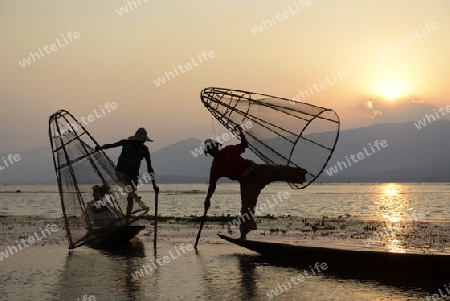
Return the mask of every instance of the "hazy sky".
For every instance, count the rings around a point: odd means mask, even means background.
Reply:
[[[211,86],[239,89],[291,98],[327,80],[333,82],[302,101],[334,109],[340,115],[343,129],[369,125],[382,115],[384,122],[406,121],[420,118],[424,113],[432,113],[433,106],[450,105],[450,58],[450,1],[446,0],[334,0],[309,2],[272,0],[187,1],[125,0],[94,1],[4,0],[0,2],[0,71],[0,123],[1,153],[48,145],[48,117],[59,109],[66,109],[79,118],[101,111],[107,102],[117,102],[117,108],[88,124],[87,128],[101,144],[115,141],[133,134],[138,127],[145,126],[154,141],[151,151],[189,137],[205,138],[213,135],[221,129],[200,102],[199,94],[203,88]],[[174,72],[173,68],[193,61],[197,64],[158,87],[154,82],[166,72]],[[34,62],[30,57],[30,52],[39,53],[39,47],[44,56]],[[138,6],[125,12],[117,10],[133,2]],[[205,50],[212,55],[200,62],[197,56]],[[340,69],[349,76],[336,77]],[[255,26],[261,26],[262,31],[254,35]],[[68,38],[69,32],[75,33],[71,42]],[[30,65],[26,65],[23,60],[29,58]],[[372,120],[378,112],[384,113]]]

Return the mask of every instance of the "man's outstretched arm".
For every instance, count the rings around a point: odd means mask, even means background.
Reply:
[[[210,207],[210,200],[216,189],[216,182],[209,184],[208,189],[207,195],[204,203],[205,209]]]
[[[155,176],[154,170],[152,166],[150,157],[150,153],[144,155],[147,163],[147,170],[149,175],[150,175],[153,186],[153,188],[156,194],[160,193],[159,192],[159,187],[156,185]]]
[[[236,128],[237,131],[239,132],[241,143],[240,145],[244,148],[247,148],[248,146],[248,142],[246,138],[240,125],[237,125]]]
[[[123,142],[122,141],[118,141],[118,142],[110,144],[105,144],[101,146],[97,146],[96,149],[97,151],[102,149],[103,150],[104,150],[117,147],[122,146],[123,146]]]

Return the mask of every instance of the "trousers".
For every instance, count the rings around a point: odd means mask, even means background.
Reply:
[[[270,183],[277,181],[283,181],[292,183],[301,184],[306,181],[306,170],[302,168],[286,166],[262,165],[254,164],[256,165],[251,166],[248,171],[244,172],[244,176],[240,181],[241,205],[241,217],[242,221],[240,224],[240,230],[242,235],[245,235],[252,230],[257,230],[256,223],[253,218],[256,207],[258,197],[264,187]]]

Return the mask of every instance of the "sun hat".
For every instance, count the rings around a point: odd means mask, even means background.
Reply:
[[[147,130],[146,132],[145,128],[139,128],[136,132],[134,136],[130,136],[128,139],[128,140],[143,141],[153,142],[147,135]]]
[[[204,141],[203,145],[205,153],[206,155],[211,148],[222,145],[222,144],[211,138],[209,138]]]

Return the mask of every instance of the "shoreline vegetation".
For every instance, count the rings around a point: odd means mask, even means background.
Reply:
[[[427,170],[425,178],[420,174],[420,170],[399,170],[394,171],[390,174],[382,178],[376,175],[367,175],[363,176],[357,175],[343,175],[339,172],[329,176],[324,169],[323,177],[322,174],[319,179],[312,183],[311,186],[330,185],[377,185],[389,183],[404,184],[445,184],[450,185],[448,180],[450,174],[445,171],[436,171]],[[201,184],[207,186],[208,180],[208,176],[183,176],[157,175],[158,184],[169,185]],[[57,188],[57,183],[48,181],[37,182],[37,181],[23,182],[1,182],[0,187],[17,186],[53,186]],[[225,178],[221,178],[217,184],[236,184],[236,182]],[[143,183],[142,187],[152,187],[151,183],[147,184]],[[283,185],[285,182],[275,182],[272,184]],[[97,182],[85,185],[92,185],[99,184]],[[348,169],[344,167],[342,172]],[[2,193],[12,191],[0,191]],[[201,193],[206,193],[206,189]],[[190,193],[186,190],[185,194]],[[166,193],[170,194],[171,190]],[[337,167],[335,165],[330,167]]]
[[[438,221],[430,222],[416,221],[409,223],[365,219],[348,215],[333,217],[300,217],[264,215],[255,217],[259,229],[249,233],[248,239],[290,243],[295,244],[328,242],[325,244],[351,244],[361,250],[378,250],[383,249],[396,252],[439,253],[446,253],[450,255],[450,238],[447,234],[450,229],[450,222]],[[49,218],[38,216],[8,216],[0,215],[0,246],[7,246],[20,239],[26,239],[30,236],[40,227],[47,224],[56,224],[61,230],[55,233],[49,239],[35,244],[36,246],[57,244],[62,245],[67,245],[63,218]],[[158,221],[158,239],[163,242],[187,242],[194,241],[202,216],[159,216]],[[220,216],[208,216],[202,235],[202,244],[223,242],[217,237],[217,233],[235,237],[239,235],[239,228],[232,225],[232,221],[239,216],[224,215]],[[153,216],[146,215],[138,223],[148,226],[137,237],[145,242],[151,242],[153,237]]]

